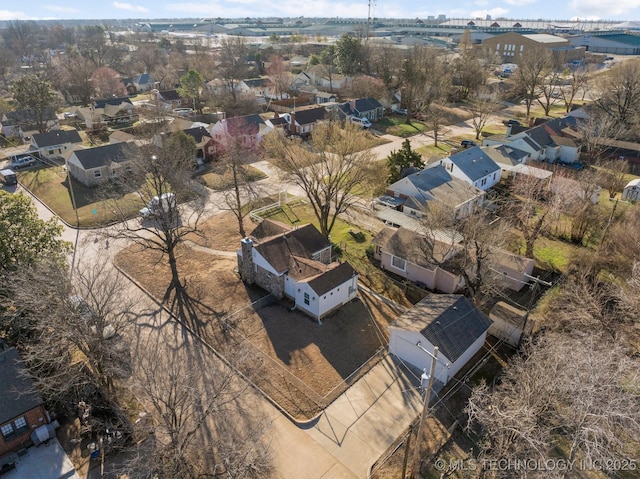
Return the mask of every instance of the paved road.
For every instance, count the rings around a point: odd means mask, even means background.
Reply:
[[[417,416],[421,408],[421,399],[417,391],[417,378],[406,376],[388,356],[326,409],[316,421],[303,427],[297,426],[260,395],[250,388],[242,398],[240,408],[247,411],[260,411],[269,419],[271,426],[260,440],[271,448],[274,470],[272,479],[339,479],[366,478],[370,467],[396,438],[400,436]],[[175,321],[149,297],[143,296],[137,303],[138,321],[136,325],[138,342],[142,336],[167,349],[157,354],[170,354],[175,347],[188,347],[202,358],[202,368],[220,368],[224,367],[218,358],[192,334]],[[91,231],[65,228],[62,237],[76,245],[75,263],[94,261],[98,257],[111,257],[127,243],[123,240],[108,242]],[[266,160],[253,164],[269,176],[259,183],[269,192],[284,191],[297,196],[303,196],[302,191],[282,181],[277,169]],[[390,142],[374,148],[374,157],[384,159],[391,151],[400,149],[404,139],[387,136]],[[211,192],[206,216],[218,214],[223,203],[221,195]],[[447,127],[447,136],[474,133],[473,129],[467,122]],[[413,149],[434,143],[428,133],[415,136],[410,139]],[[48,219],[55,215],[35,198],[34,203],[41,218]],[[141,294],[135,285],[131,284],[131,294]]]
[[[305,478],[312,479],[339,479],[366,478],[370,467],[418,415],[421,407],[421,399],[416,389],[417,378],[407,376],[387,357],[325,410],[315,422],[304,427],[298,427],[253,389],[248,389],[238,407],[247,411],[260,411],[269,419],[271,426],[260,440],[271,448],[274,470],[273,479]],[[166,349],[157,354],[170,354],[173,348],[187,346],[202,358],[202,368],[223,368],[219,359],[192,334],[170,318],[167,313],[150,298],[143,296],[137,303],[138,322],[136,335],[139,339],[144,336]],[[65,227],[62,237],[76,245],[75,263],[93,261],[97,257],[110,257],[127,244],[124,240],[107,242],[90,231]],[[302,191],[282,181],[277,169],[267,161],[261,161],[252,165],[268,174],[268,178],[259,182],[268,192],[284,191],[297,196],[303,196]],[[404,139],[387,136],[390,142],[374,148],[374,157],[384,159],[391,151],[400,149]],[[206,216],[218,214],[223,203],[221,194],[211,193]],[[413,149],[434,143],[427,133],[410,138]],[[465,123],[446,128],[449,136],[473,132],[472,127]],[[55,215],[34,198],[34,203],[41,218],[47,219]],[[131,294],[141,294],[132,283]]]
[[[271,448],[274,471],[271,477],[275,479],[301,478],[318,479],[346,479],[365,478],[369,468],[416,416],[420,407],[420,399],[410,378],[400,374],[388,357],[366,375],[330,406],[316,422],[305,427],[298,427],[253,389],[249,389],[239,406],[249,411],[261,411],[271,420],[271,426],[260,440]],[[208,364],[203,363],[203,367],[218,368],[223,365],[196,337],[168,317],[167,313],[148,297],[143,297],[137,304],[137,338],[142,334],[162,336],[155,343],[166,346],[167,351],[158,351],[158,354],[171,354],[172,348],[186,346],[198,351]],[[64,227],[63,238],[76,245],[75,264],[92,261],[99,257],[109,257],[126,245],[125,241],[104,240],[91,231]],[[255,165],[271,175],[271,191],[277,191],[283,186],[277,178],[277,172],[269,163],[262,163]],[[34,197],[34,203],[41,218],[48,219],[55,215]],[[208,216],[218,212],[219,197],[212,194]],[[132,294],[140,294],[136,287],[132,285]],[[288,186],[289,193],[296,194],[300,193]]]

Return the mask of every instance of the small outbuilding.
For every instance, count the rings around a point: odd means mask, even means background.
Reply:
[[[636,201],[640,200],[640,179],[634,179],[629,182],[624,188],[622,194],[622,199],[628,201]]]
[[[430,370],[434,345],[440,349],[434,379],[444,385],[463,368],[467,363],[483,346],[492,320],[474,306],[471,301],[462,295],[448,294],[430,294],[388,326],[390,332],[389,351],[403,362],[419,370]]]

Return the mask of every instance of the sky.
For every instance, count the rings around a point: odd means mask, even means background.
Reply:
[[[493,19],[500,17],[520,19],[591,20],[640,20],[640,0],[459,0],[455,2],[448,0],[393,0],[304,0],[294,1],[280,0],[276,1],[254,0],[147,0],[119,1],[99,0],[91,2],[84,0],[23,0],[14,2],[3,1],[0,5],[0,20],[77,19],[111,19],[204,18],[287,17],[329,17],[366,18],[368,14],[368,2],[371,1],[371,16],[381,18],[424,18],[443,14],[450,18],[484,18],[489,14]]]

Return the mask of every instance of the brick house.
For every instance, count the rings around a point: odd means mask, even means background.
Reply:
[[[7,347],[4,343],[0,342],[0,382],[2,386],[0,390],[0,428],[2,435],[0,442],[0,460],[9,453],[22,449],[31,445],[30,433],[38,427],[49,423],[50,419],[44,407],[42,398],[35,390],[33,383],[25,374],[25,368],[16,349]]]

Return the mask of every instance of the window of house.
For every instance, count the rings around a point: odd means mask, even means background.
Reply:
[[[102,176],[102,172],[100,170],[96,170],[95,172],[94,170],[94,178],[101,178]]]
[[[394,256],[392,258],[392,265],[395,267],[404,271],[406,268],[406,262],[404,259]]]
[[[15,434],[13,426],[11,423],[9,423],[4,425],[0,427],[3,437],[6,439],[10,438]]]
[[[26,431],[28,428],[26,420],[24,416],[17,418],[13,423],[17,434],[20,434]]]
[[[309,299],[309,295],[308,293],[304,293],[304,304],[309,305],[310,303]]]
[[[481,182],[481,186],[482,186],[486,185],[487,179],[488,178],[483,178]]]

